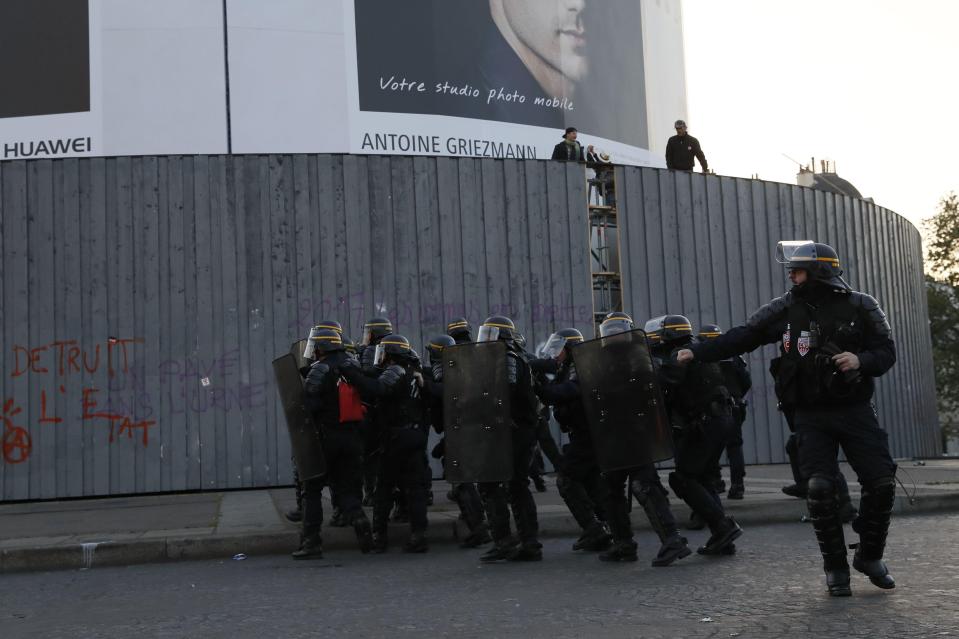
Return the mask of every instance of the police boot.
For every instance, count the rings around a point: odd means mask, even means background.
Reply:
[[[895,494],[895,478],[887,477],[863,486],[860,515],[853,524],[853,528],[861,537],[854,557],[853,566],[856,570],[868,576],[871,582],[876,586],[883,589],[895,589],[895,582],[882,560]]]
[[[603,524],[596,522],[586,530],[580,538],[573,545],[573,550],[578,551],[582,550],[592,552],[605,550],[610,547],[612,541],[608,531]]]
[[[426,536],[425,531],[413,531],[408,541],[403,548],[403,553],[424,553],[428,551],[428,542]]]
[[[512,550],[507,558],[508,561],[522,562],[537,561],[542,561],[542,544],[537,541],[524,541]]]
[[[485,521],[477,525],[461,543],[459,548],[468,549],[475,548],[485,544],[491,542],[492,538],[489,532],[489,528]]]
[[[843,597],[851,595],[849,568],[842,524],[839,518],[834,480],[830,478],[816,475],[809,479],[807,503],[810,517],[823,558],[823,564],[829,595]]]
[[[502,561],[508,559],[518,545],[511,537],[503,540],[496,542],[493,547],[481,556],[480,561],[484,563],[488,563]]]
[[[654,567],[663,567],[668,566],[677,560],[687,557],[693,552],[689,549],[687,539],[681,536],[677,530],[675,532],[664,540],[656,556],[650,564]]]
[[[357,538],[359,549],[364,554],[369,553],[373,547],[373,541],[372,530],[370,522],[362,511],[353,520],[353,526],[355,534]]]
[[[737,524],[733,518],[726,516],[717,523],[709,525],[712,533],[705,545],[698,548],[697,553],[703,555],[721,555],[725,549],[729,545],[743,533],[742,528]]]
[[[635,541],[630,538],[625,540],[617,540],[609,550],[600,554],[599,559],[605,562],[633,562],[637,561],[637,545]]]
[[[299,523],[302,521],[303,515],[301,508],[298,505],[298,507],[288,510],[284,515],[287,520],[292,523]]]
[[[805,482],[797,483],[787,486],[781,488],[781,491],[785,494],[792,497],[803,499],[807,498],[808,485],[806,481]]]
[[[734,500],[742,500],[744,497],[744,485],[740,483],[732,483],[727,494],[727,499]]]
[[[317,559],[323,559],[323,554],[322,539],[318,533],[305,536],[301,542],[300,548],[292,553],[292,558],[296,560]]]

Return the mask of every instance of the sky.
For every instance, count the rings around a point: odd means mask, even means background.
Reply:
[[[689,132],[699,139],[712,169],[721,174],[794,183],[798,165],[784,155],[806,164],[813,157],[835,161],[839,175],[853,183],[863,195],[917,223],[935,213],[940,198],[950,191],[959,191],[959,4],[959,0],[683,0]]]

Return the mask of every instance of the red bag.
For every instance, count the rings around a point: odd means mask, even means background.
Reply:
[[[346,423],[362,421],[366,413],[366,407],[363,403],[357,389],[341,378],[338,383],[339,417],[340,424]]]

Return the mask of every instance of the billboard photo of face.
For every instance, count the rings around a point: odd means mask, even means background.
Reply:
[[[581,132],[640,148],[648,148],[645,102],[641,9],[639,0],[372,0],[355,0],[359,111],[442,115],[558,129],[575,125]]]

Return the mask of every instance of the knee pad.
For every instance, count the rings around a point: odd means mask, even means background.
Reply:
[[[862,496],[864,505],[867,504],[879,510],[890,510],[895,499],[896,480],[894,476],[889,476],[876,479],[864,484],[862,488]]]
[[[832,478],[820,475],[813,475],[808,481],[808,496],[809,500],[826,501],[835,500],[836,492],[836,481]]]

